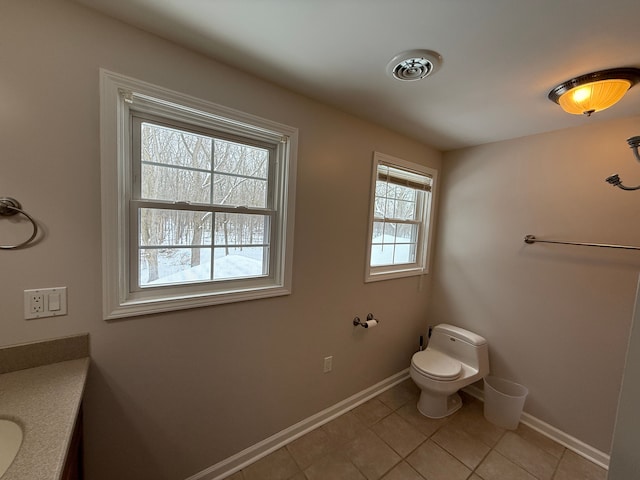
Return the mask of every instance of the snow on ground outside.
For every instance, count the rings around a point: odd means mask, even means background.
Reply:
[[[205,281],[210,279],[210,249],[201,249],[200,266],[190,267],[190,249],[184,248],[186,254],[177,259],[159,255],[159,279],[142,285],[154,285],[184,283],[199,281]],[[224,255],[223,249],[216,249],[214,275],[214,279],[218,280],[225,279],[255,277],[263,274],[262,247],[256,248],[230,249],[234,254]],[[393,264],[394,245],[372,245],[372,266]],[[411,245],[396,245],[395,252],[396,263],[409,262]],[[140,275],[142,279],[148,278],[148,269],[144,260],[140,266],[141,270]],[[386,234],[383,241],[393,242],[395,238]],[[373,243],[378,243],[383,239],[376,237]],[[411,241],[408,239],[395,239],[397,241]]]

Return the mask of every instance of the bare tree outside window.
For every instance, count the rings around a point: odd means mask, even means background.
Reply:
[[[139,213],[139,242],[140,246],[139,277],[140,286],[263,276],[268,273],[269,244],[269,215],[253,213],[256,209],[269,208],[268,183],[270,151],[265,148],[220,138],[216,138],[143,120],[140,124],[141,171],[140,176],[140,199],[167,202],[182,208],[140,208]],[[196,209],[195,206],[237,207],[240,211],[246,208],[249,213]]]

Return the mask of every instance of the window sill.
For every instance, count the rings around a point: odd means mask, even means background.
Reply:
[[[387,280],[398,278],[402,278],[412,276],[417,276],[429,274],[427,270],[422,268],[409,268],[411,269],[406,269],[387,271],[376,273],[368,272],[365,277],[365,283]]]
[[[166,296],[161,298],[145,299],[127,299],[114,306],[110,312],[104,312],[104,319],[109,320],[125,318],[136,316],[181,310],[237,302],[282,296],[291,294],[291,289],[283,286],[269,286],[261,288],[255,288],[230,292],[191,294],[178,295],[171,297]],[[109,304],[105,298],[105,305]]]

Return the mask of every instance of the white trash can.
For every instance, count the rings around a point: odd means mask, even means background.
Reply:
[[[484,378],[484,415],[487,420],[494,424],[503,428],[513,430],[517,428],[526,398],[528,394],[528,389],[522,385],[500,378],[492,376],[488,376]]]

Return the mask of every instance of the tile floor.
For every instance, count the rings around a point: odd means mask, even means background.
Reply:
[[[500,480],[606,480],[605,470],[522,424],[514,431],[505,430],[485,421],[483,414],[483,403],[463,393],[464,407],[449,418],[437,420],[429,419],[417,412],[416,405],[419,391],[409,379],[287,445],[231,476],[226,480]]]

